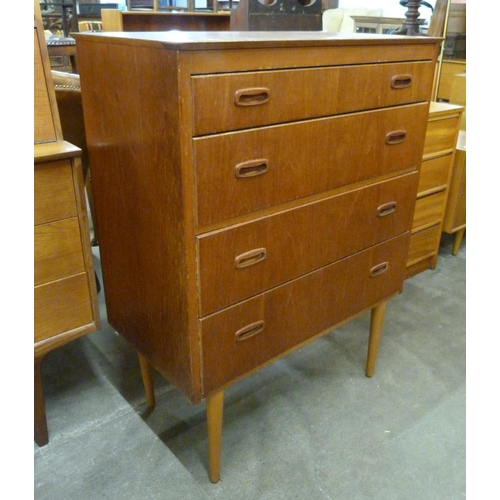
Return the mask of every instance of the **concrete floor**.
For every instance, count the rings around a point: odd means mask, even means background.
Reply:
[[[388,305],[375,376],[369,380],[364,374],[369,318],[366,314],[226,390],[224,414],[221,481],[213,485],[207,477],[207,450],[204,403],[193,407],[159,375],[155,379],[157,406],[153,411],[146,407],[135,351],[107,325],[103,290],[100,294],[102,329],[48,354],[42,365],[50,441],[45,447],[34,446],[34,499],[41,500],[147,499],[152,500],[335,500],[451,500],[465,498],[466,480],[466,330],[466,239],[456,257],[451,255],[452,238],[444,234],[437,266],[406,281],[404,292]],[[96,268],[100,274],[98,253],[94,248]]]

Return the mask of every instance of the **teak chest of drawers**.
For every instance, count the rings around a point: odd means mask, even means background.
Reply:
[[[373,309],[366,374],[372,376],[386,301],[402,289],[438,44],[436,39],[387,36],[346,36],[330,33],[198,33],[119,33],[76,35],[101,247],[102,268],[109,323],[138,350],[151,405],[153,398],[147,370],[153,365],[195,404],[207,399],[210,480],[219,479],[223,391],[230,384],[362,312]]]

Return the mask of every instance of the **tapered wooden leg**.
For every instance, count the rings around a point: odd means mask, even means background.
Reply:
[[[43,446],[47,444],[49,440],[45,409],[42,380],[41,371],[41,364],[43,357],[34,358],[34,439],[38,446]]]
[[[209,475],[210,481],[213,483],[219,482],[220,477],[221,441],[222,433],[223,409],[224,393],[223,389],[207,399],[206,407],[207,417],[208,441]]]
[[[384,302],[372,309],[371,314],[370,330],[368,352],[366,370],[366,377],[372,377],[375,369],[376,360],[379,346],[383,323],[384,321],[386,306],[386,302]]]
[[[454,236],[454,239],[452,251],[452,255],[457,255],[459,251],[463,237],[465,232],[465,228],[464,228],[457,231]]]
[[[152,374],[152,367],[150,363],[138,352],[138,357],[141,373],[143,383],[145,391],[147,403],[149,408],[155,408],[155,396],[153,379]]]

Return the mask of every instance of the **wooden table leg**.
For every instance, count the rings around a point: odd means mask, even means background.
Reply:
[[[370,330],[368,352],[366,368],[366,377],[372,377],[375,369],[376,360],[379,346],[383,323],[384,321],[386,307],[386,303],[385,301],[372,309],[371,313]]]
[[[461,244],[465,232],[465,228],[462,228],[455,233],[454,238],[452,251],[452,255],[456,256],[458,254]]]
[[[49,440],[45,409],[41,370],[41,364],[44,357],[34,358],[34,439],[38,446],[43,446],[47,444]]]
[[[147,403],[149,408],[155,408],[155,396],[153,379],[152,374],[152,367],[148,360],[138,353],[138,357],[141,373],[143,383],[145,391]]]
[[[207,418],[208,440],[209,474],[210,481],[214,483],[218,482],[220,478],[221,441],[222,433],[224,391],[222,390],[207,398],[206,408]]]

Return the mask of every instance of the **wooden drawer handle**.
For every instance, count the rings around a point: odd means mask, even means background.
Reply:
[[[370,272],[370,276],[371,278],[379,276],[388,270],[389,264],[388,262],[384,262],[382,263],[377,265],[371,268]]]
[[[248,325],[239,330],[235,334],[235,338],[237,342],[240,342],[248,339],[262,332],[264,328],[264,321],[261,320],[254,323]]]
[[[400,75],[397,75],[393,77],[392,76],[391,84],[391,88],[396,89],[401,89],[410,87],[412,83],[412,75],[408,74],[404,74]]]
[[[236,178],[249,178],[258,176],[264,174],[268,171],[268,159],[257,159],[255,160],[251,160],[238,164],[235,168],[235,174]]]
[[[256,88],[250,88],[237,90],[234,97],[236,106],[252,106],[264,104],[268,102],[270,93],[270,89],[263,87],[258,87]]]
[[[390,132],[386,135],[385,142],[388,145],[394,145],[402,143],[406,138],[406,131],[404,130],[396,130],[398,131],[394,131]]]
[[[377,217],[383,217],[395,212],[396,208],[396,204],[397,205],[395,201],[391,201],[393,202],[389,202],[382,205],[377,208]]]
[[[265,248],[259,248],[244,253],[240,255],[235,258],[235,267],[239,269],[248,267],[256,264],[263,261],[267,257],[267,252]]]

